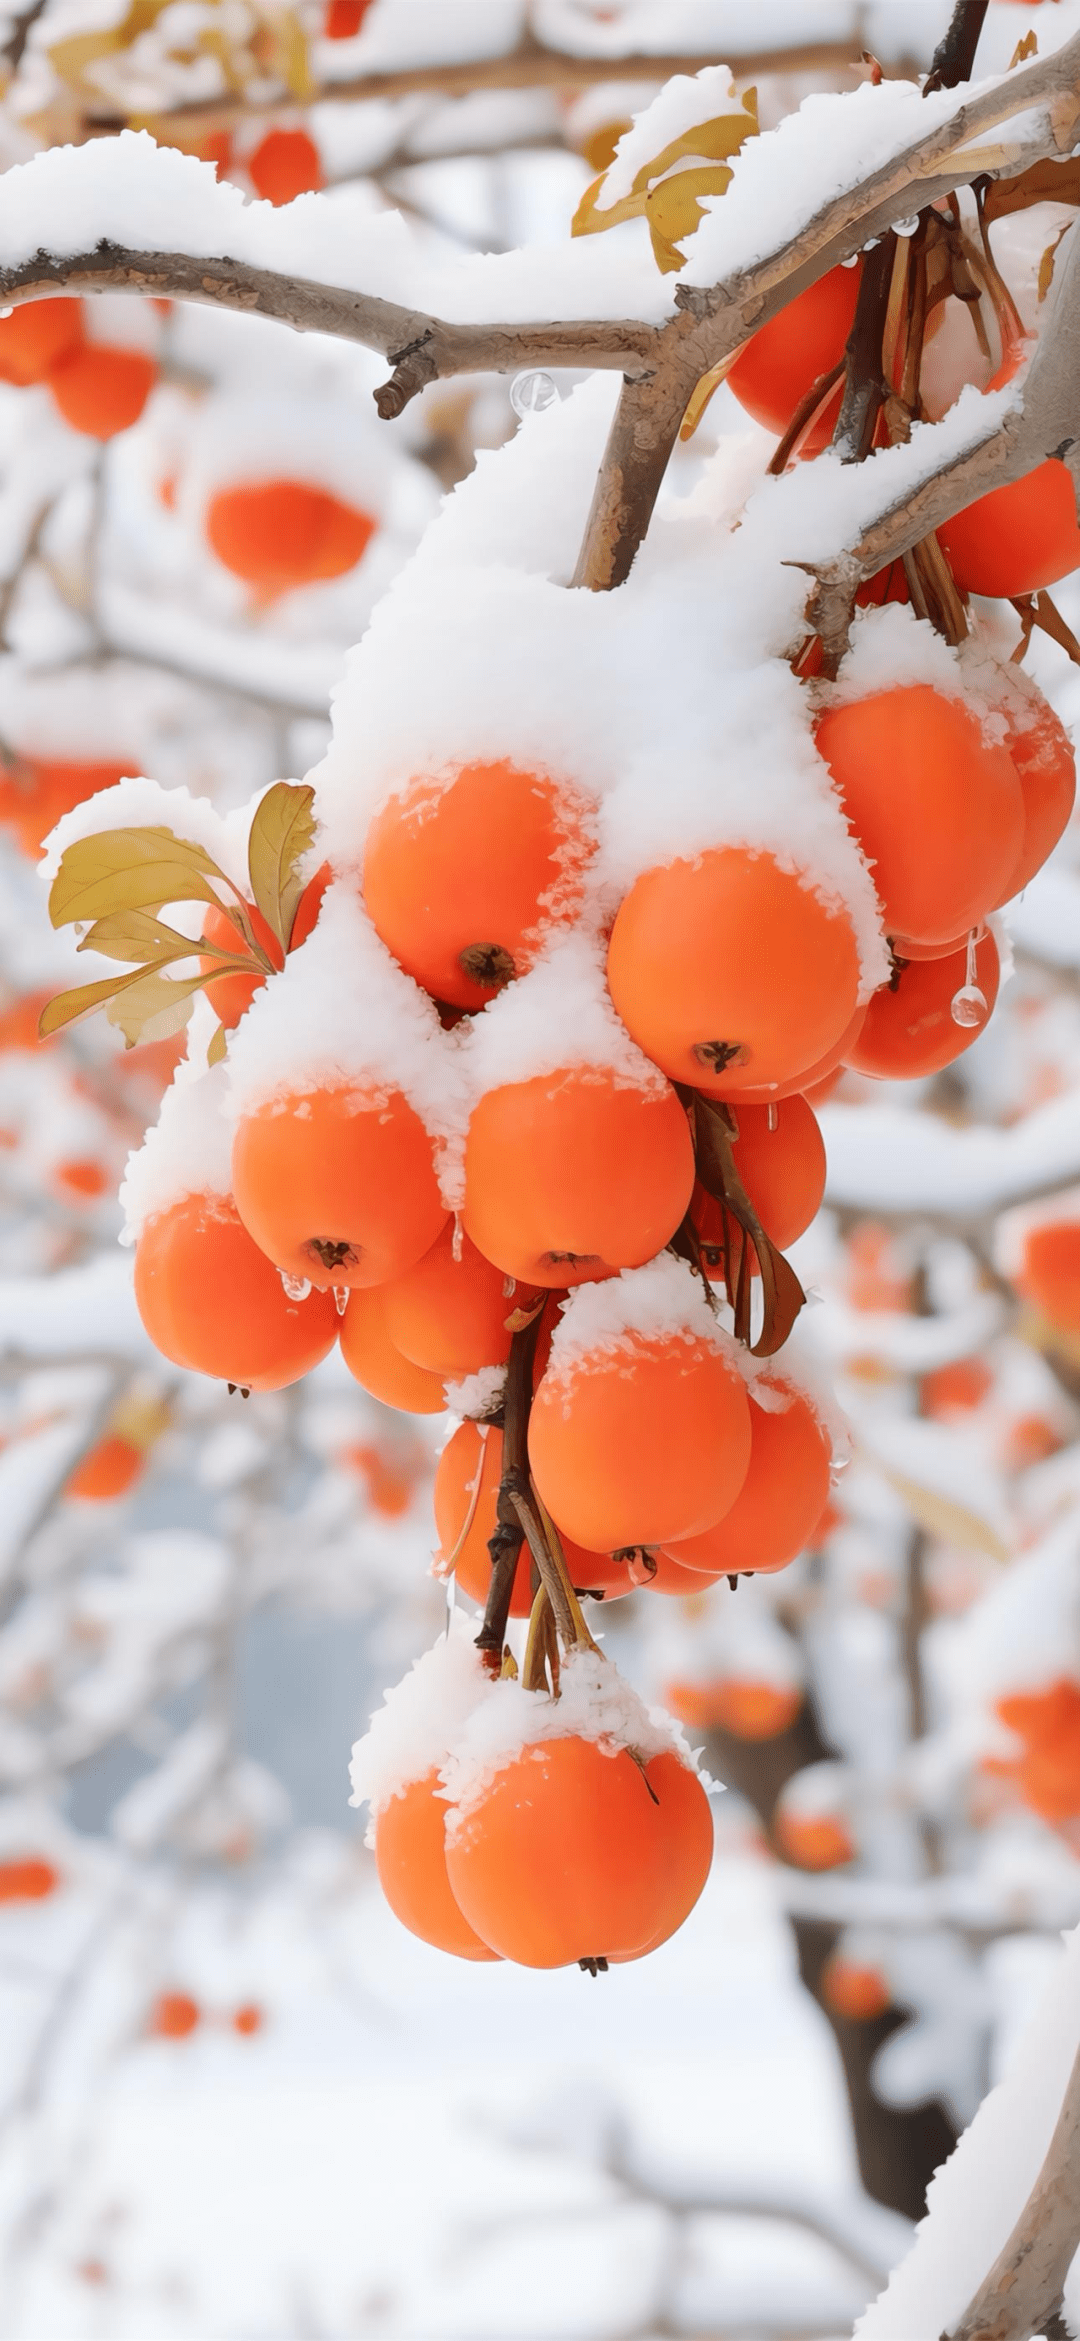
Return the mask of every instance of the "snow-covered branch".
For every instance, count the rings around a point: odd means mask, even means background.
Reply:
[[[1080,2050],[1074,2061],[1051,2141],[1037,2179],[1019,2220],[951,2337],[951,2341],[1028,2341],[1029,2335],[1045,2330],[1045,2322],[1060,2303],[1064,2282],[1080,2241]]]

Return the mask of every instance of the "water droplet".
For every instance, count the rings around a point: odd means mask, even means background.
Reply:
[[[281,1282],[286,1296],[292,1301],[301,1302],[308,1297],[312,1289],[309,1279],[292,1275],[284,1271],[279,1271]]]
[[[504,1299],[512,1299],[516,1291],[516,1278],[509,1275],[504,1276],[502,1289]]]
[[[859,255],[855,253],[845,258],[839,265],[845,269],[854,269],[858,264]]]
[[[543,412],[559,401],[559,392],[551,375],[542,370],[527,370],[518,374],[511,383],[509,396],[514,410],[521,418],[533,412]]]
[[[332,1289],[336,1311],[339,1317],[343,1317],[349,1300],[349,1288],[335,1285]]]
[[[966,984],[954,994],[951,1004],[951,1016],[956,1025],[964,1029],[976,1028],[985,1022],[988,1014],[988,1003],[981,989],[976,984]]]
[[[896,237],[906,239],[915,234],[919,224],[919,215],[915,214],[903,218],[892,223],[892,232]]]
[[[880,241],[880,237],[872,237],[862,248],[864,253],[870,252],[877,248]]]

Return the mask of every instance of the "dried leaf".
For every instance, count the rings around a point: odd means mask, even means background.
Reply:
[[[1038,299],[1040,304],[1046,299],[1052,283],[1057,251],[1065,235],[1074,223],[1068,221],[1041,256],[1038,277]]]
[[[210,880],[216,878],[228,897],[228,884],[209,855],[191,841],[176,838],[166,827],[101,831],[66,848],[49,897],[50,918],[56,927],[124,911],[157,908],[168,902],[198,900],[224,907]]]
[[[315,836],[314,792],[311,787],[278,782],[263,797],[252,820],[248,851],[250,879],[255,903],[280,944],[283,955],[287,951],[296,911],[305,883],[299,867]]]
[[[143,964],[192,956],[200,947],[199,943],[160,922],[148,912],[136,910],[108,914],[94,923],[77,946],[80,951],[90,950],[118,960]]]
[[[1033,30],[1029,29],[1018,43],[1011,58],[1008,70],[1011,71],[1029,58],[1038,54],[1037,38]]]
[[[875,1457],[876,1467],[902,1498],[915,1522],[934,1538],[962,1550],[980,1552],[1000,1561],[1008,1561],[1011,1549],[983,1517],[958,1501],[926,1487],[885,1466]]]
[[[224,1061],[227,1053],[227,1034],[223,1024],[219,1024],[216,1029],[208,1047],[206,1057],[207,1065],[211,1067]]]
[[[712,398],[725,379],[746,344],[739,344],[737,348],[700,378],[689,400],[680,429],[680,440],[686,441],[694,435]]]
[[[730,1108],[697,1094],[693,1106],[697,1178],[743,1231],[734,1291],[731,1295],[731,1247],[727,1239],[726,1216],[724,1273],[734,1311],[736,1337],[752,1348],[754,1356],[771,1357],[784,1345],[805,1302],[805,1292],[789,1263],[767,1236],[736,1169],[732,1148],[738,1127]],[[764,1304],[763,1325],[756,1342],[750,1345],[751,1284],[750,1245],[757,1258]]]
[[[723,194],[731,180],[730,160],[758,129],[756,91],[747,90],[738,108],[688,129],[638,170],[629,193],[604,209],[598,202],[608,174],[602,172],[586,191],[573,218],[571,233],[578,235],[601,232],[628,219],[644,216],[648,221],[656,264],[666,272],[679,269],[685,260],[678,241],[692,234],[702,216],[700,197]]]
[[[141,967],[127,975],[109,978],[56,995],[42,1011],[38,1028],[40,1038],[45,1039],[143,980],[144,971]]]
[[[58,77],[73,88],[85,87],[99,95],[94,83],[86,80],[87,69],[105,57],[125,50],[145,32],[150,30],[172,0],[132,0],[125,15],[113,27],[76,34],[52,44],[48,50],[49,60]]]
[[[989,226],[996,219],[1045,201],[1080,205],[1080,157],[1071,157],[1059,163],[1043,159],[1012,178],[993,181],[982,193],[982,217]]]

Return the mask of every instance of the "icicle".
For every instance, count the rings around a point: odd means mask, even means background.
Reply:
[[[339,1317],[343,1317],[349,1300],[349,1287],[333,1286],[332,1290],[336,1310]]]
[[[985,1022],[989,1012],[986,997],[977,982],[976,948],[981,930],[975,926],[969,933],[967,941],[965,983],[952,997],[951,1008],[952,1019],[959,1027],[967,1029],[976,1028]]]
[[[456,1211],[454,1215],[454,1225],[452,1241],[452,1256],[456,1264],[460,1263],[463,1256],[464,1235],[461,1211]]]
[[[767,1105],[767,1128],[770,1133],[775,1133],[778,1127],[778,1107],[775,1101],[770,1100]]]
[[[509,1300],[513,1298],[516,1291],[516,1278],[509,1275],[504,1276],[502,1289],[503,1297]]]
[[[278,1270],[286,1297],[295,1302],[301,1302],[308,1297],[312,1289],[310,1281],[304,1278],[295,1276],[283,1270]]]

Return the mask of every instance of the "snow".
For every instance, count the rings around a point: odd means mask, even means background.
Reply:
[[[629,1086],[654,1099],[671,1093],[666,1079],[633,1043],[614,1012],[604,979],[602,945],[579,930],[552,941],[535,966],[500,994],[473,1021],[465,1053],[469,1083],[475,1097],[502,1086],[568,1070],[614,1074],[617,1087]]]
[[[973,1217],[1001,1208],[1023,1193],[1053,1190],[1080,1176],[1080,1091],[1073,1091],[1036,1108],[1009,1127],[954,1126],[928,1113],[915,1117],[898,1105],[823,1105],[819,1117],[828,1159],[827,1200],[838,1205],[871,1210],[937,1212],[958,1218]]]
[[[215,1020],[209,1011],[192,1024],[192,1045],[163,1098],[157,1123],[149,1130],[141,1148],[130,1153],[119,1199],[126,1217],[121,1242],[134,1244],[146,1223],[190,1195],[224,1198],[231,1194],[231,1126],[226,1116],[226,1074],[224,1064],[207,1070],[205,1051]]]
[[[1080,1927],[1070,1933],[1042,2001],[1015,2050],[1008,2073],[984,2101],[952,2157],[930,2183],[927,2214],[910,2253],[897,2268],[879,2299],[857,2320],[857,2341],[934,2341],[956,2325],[1016,2223],[1038,2175],[1061,2108],[1063,2091],[1080,2043]]]
[[[595,1283],[576,1286],[564,1304],[554,1331],[546,1377],[556,1384],[571,1378],[575,1366],[586,1357],[632,1352],[639,1341],[673,1340],[691,1345],[703,1345],[721,1353],[736,1370],[740,1354],[730,1335],[724,1332],[705,1300],[702,1285],[687,1263],[666,1252],[647,1265]]]
[[[457,1382],[448,1382],[445,1386],[447,1407],[451,1415],[461,1419],[482,1421],[494,1414],[501,1405],[505,1391],[506,1371],[504,1367],[488,1367]]]
[[[416,1661],[404,1679],[385,1694],[383,1706],[374,1712],[364,1735],[354,1744],[350,1769],[353,1805],[369,1802],[373,1816],[412,1783],[442,1768],[474,1709],[484,1697],[491,1683],[476,1649],[472,1623],[460,1611],[451,1615],[445,1635]]]
[[[620,137],[613,162],[605,172],[596,207],[603,214],[631,193],[637,173],[674,142],[699,125],[727,115],[742,115],[748,133],[752,127],[727,65],[717,65],[700,70],[695,76],[673,75],[645,109],[636,113],[631,128]]]
[[[646,1762],[663,1753],[674,1753],[688,1769],[697,1770],[697,1761],[680,1729],[662,1709],[647,1709],[638,1695],[601,1652],[582,1646],[564,1654],[561,1668],[559,1697],[525,1689],[521,1683],[508,1678],[492,1684],[457,1732],[441,1775],[448,1806],[447,1839],[452,1840],[503,1768],[555,1739],[575,1736],[596,1744],[608,1756],[627,1748]]]

